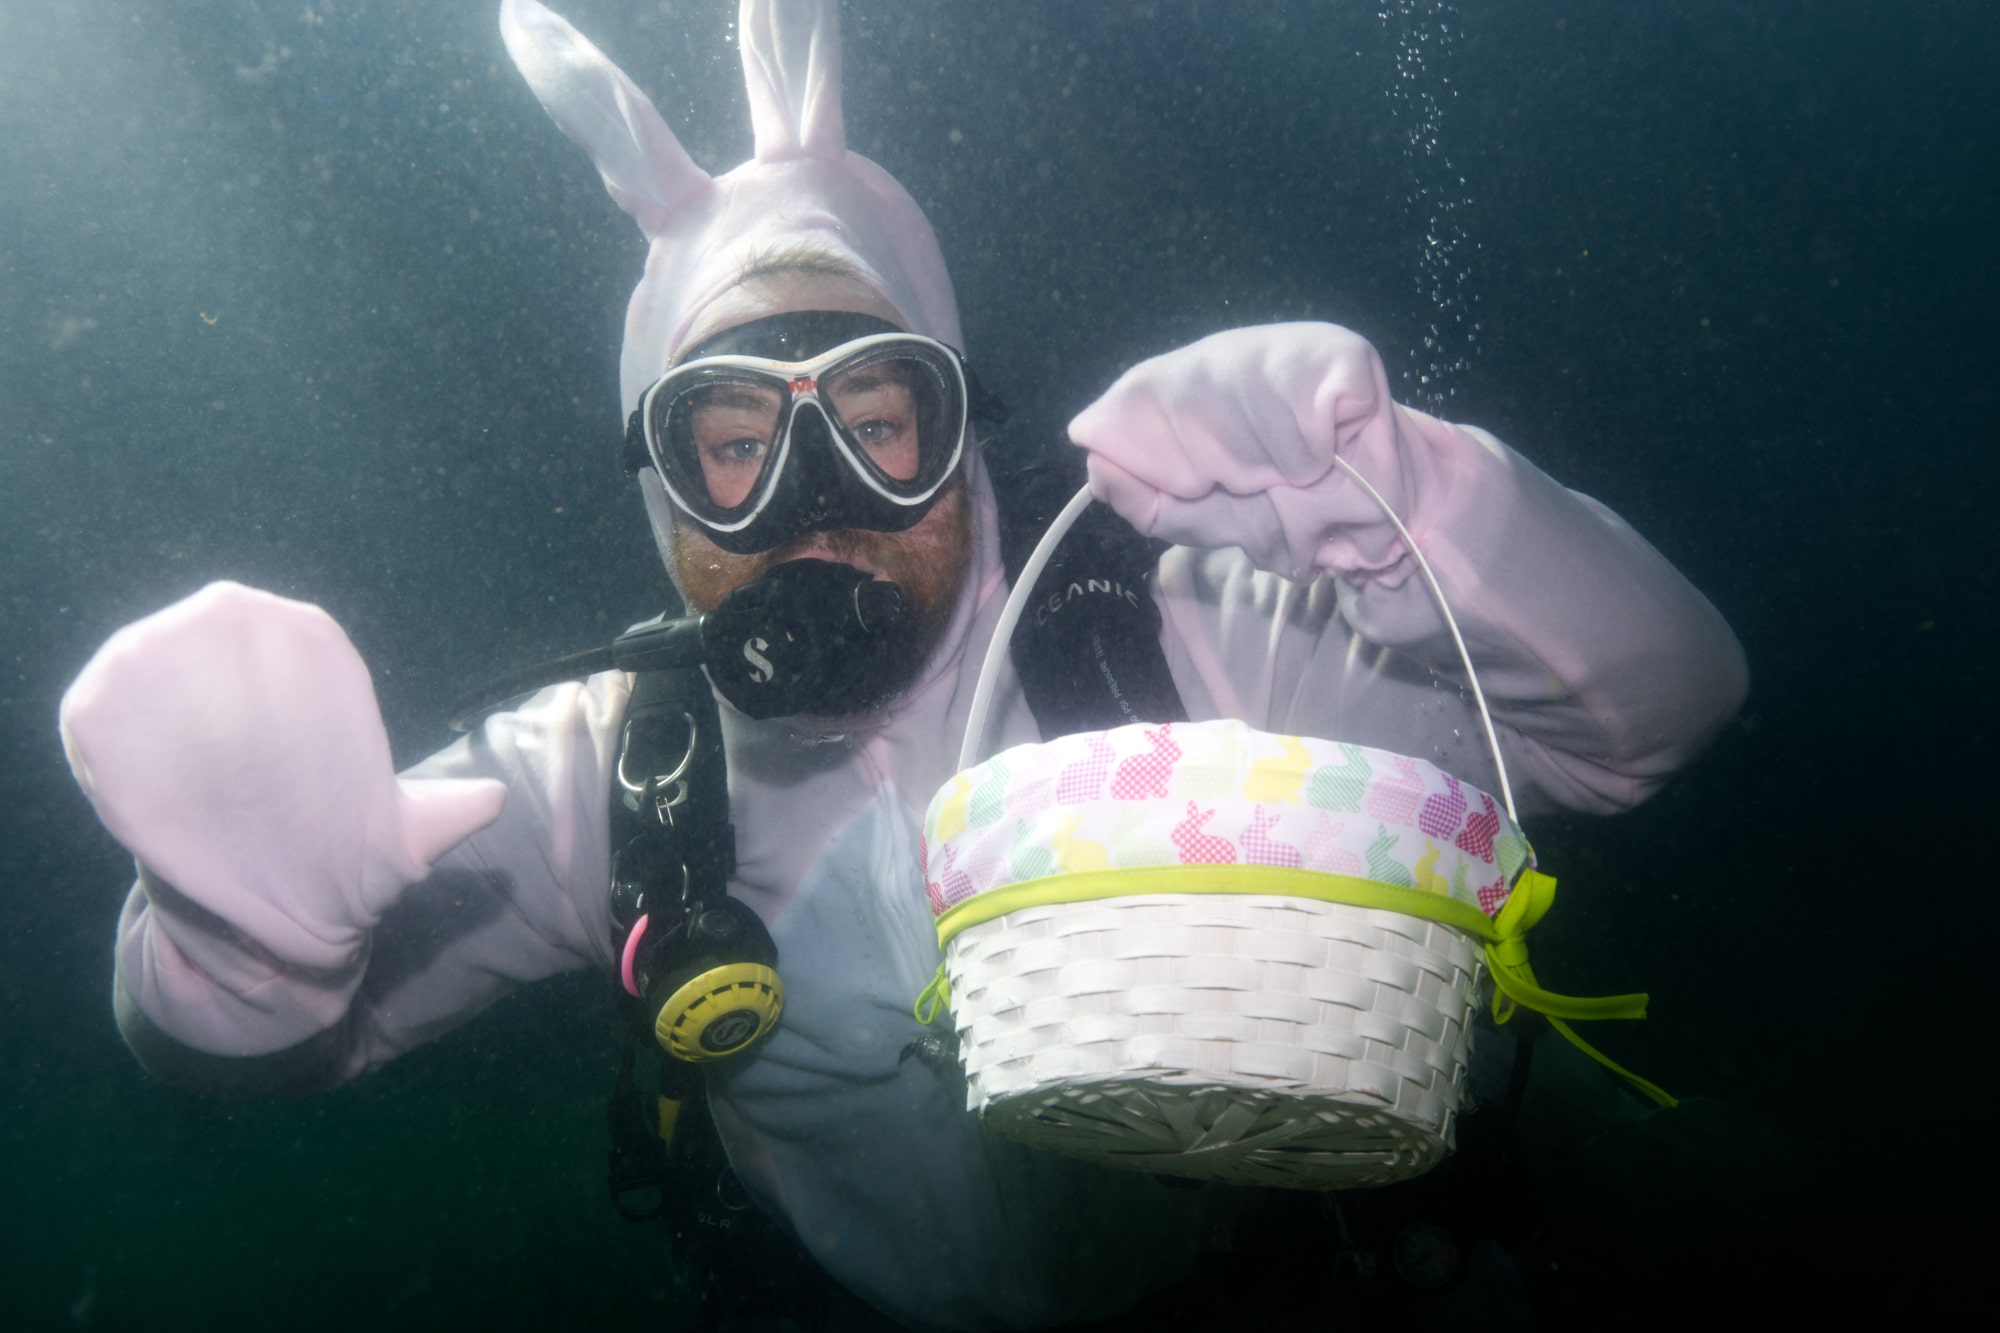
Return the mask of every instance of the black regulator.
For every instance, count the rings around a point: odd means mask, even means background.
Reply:
[[[633,630],[614,645],[614,661],[637,672],[618,757],[614,833],[623,839],[612,861],[611,914],[619,945],[621,986],[641,1006],[659,1047],[673,1060],[699,1065],[744,1051],[774,1027],[784,1003],[775,947],[756,913],[726,893],[734,862],[734,831],[729,819],[726,763],[717,708],[708,684],[751,718],[851,712],[867,705],[888,657],[903,649],[907,618],[898,587],[845,564],[799,559],[733,591],[710,615]]]

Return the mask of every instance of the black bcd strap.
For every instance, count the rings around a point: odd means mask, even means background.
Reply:
[[[1162,618],[1151,594],[1151,579],[1167,544],[1145,538],[1102,502],[1092,504],[1065,536],[1038,581],[1009,647],[1024,694],[1044,739],[1138,722],[1186,721],[1188,715],[1170,674],[1160,639]],[[1007,464],[990,445],[986,459],[999,510],[1002,558],[1011,584],[1017,581],[1035,545],[1084,480],[1082,450],[1071,449],[1029,462]]]
[[[726,765],[718,708],[706,676],[698,666],[637,672],[626,708],[609,803],[613,855],[609,915],[621,943],[641,915],[652,913],[660,923],[686,918],[690,905],[724,898],[735,863],[734,829],[729,820]],[[611,1139],[606,1182],[615,1208],[629,1220],[651,1220],[671,1211],[675,1195],[685,1188],[687,1163],[670,1155],[660,1122],[660,1104],[699,1101],[697,1080],[671,1060],[660,1060],[660,1085],[655,1098],[641,1097],[633,1072],[639,1048],[652,1048],[651,1013],[621,986],[615,990],[625,1029],[618,1075],[606,1116]]]

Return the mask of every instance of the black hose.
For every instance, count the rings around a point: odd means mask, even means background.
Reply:
[[[614,645],[605,646],[572,654],[515,671],[488,683],[461,699],[453,710],[449,725],[456,732],[467,732],[486,714],[513,700],[529,695],[550,685],[584,678],[614,668]]]

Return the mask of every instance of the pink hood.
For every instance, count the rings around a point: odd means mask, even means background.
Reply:
[[[570,24],[533,0],[502,0],[500,26],[511,58],[562,131],[589,153],[613,198],[638,224],[650,245],[645,270],[629,302],[621,367],[621,422],[664,369],[698,314],[729,288],[747,263],[781,249],[805,245],[851,264],[917,331],[965,351],[952,285],[931,226],[911,196],[879,165],[846,149],[840,98],[841,48],[834,0],[740,0],[738,31],[755,136],[754,158],[716,177],[695,164],[644,93]]]

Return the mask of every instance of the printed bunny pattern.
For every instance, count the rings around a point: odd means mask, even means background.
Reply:
[[[1492,916],[1504,903],[1527,857],[1527,840],[1488,796],[1422,760],[1344,743],[1262,733],[1234,720],[1157,726],[1136,725],[1012,749],[954,778],[935,796],[925,817],[922,854],[928,899],[937,914],[977,893],[1049,876],[1185,864],[1270,866],[1357,877],[1457,898]]]

